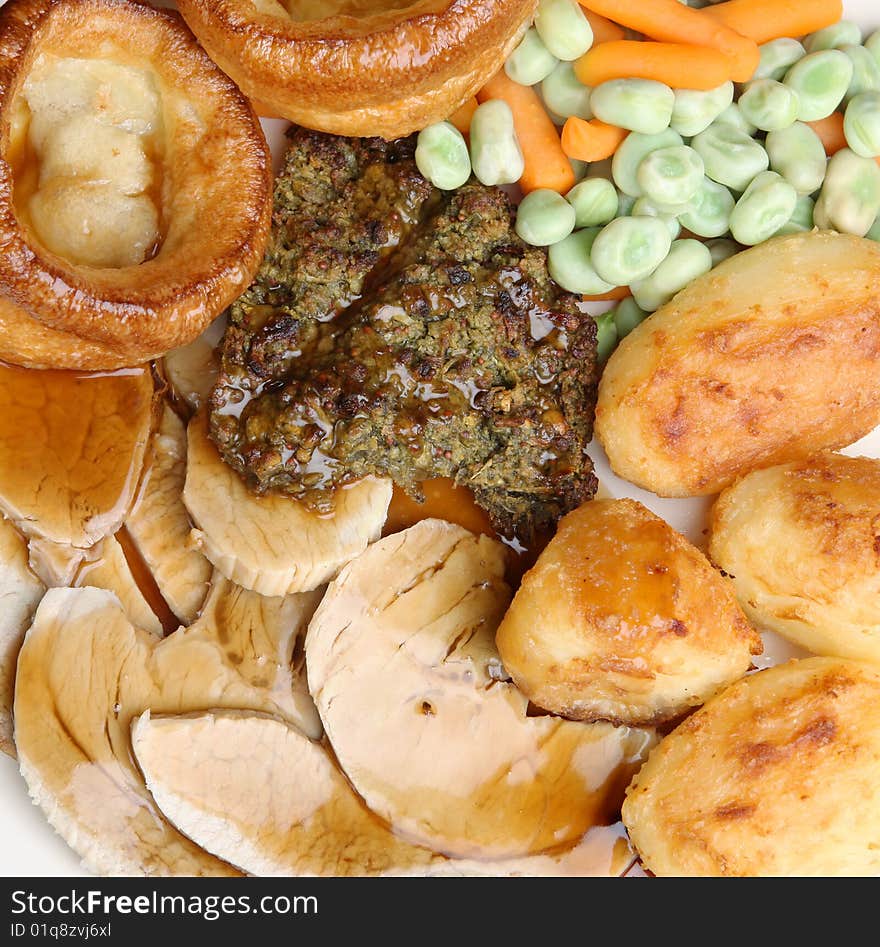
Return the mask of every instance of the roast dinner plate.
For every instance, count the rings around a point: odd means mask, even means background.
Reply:
[[[0,876],[82,876],[88,874],[82,867],[78,857],[53,830],[42,813],[31,801],[15,761],[0,753],[0,839]],[[706,515],[714,497],[683,500],[663,499],[621,480],[612,473],[600,446],[594,440],[590,451],[600,483],[599,496],[635,498],[682,532],[699,547],[706,548]],[[844,17],[858,22],[866,32],[880,27],[880,11],[875,0],[844,0]],[[760,666],[767,666],[800,652],[771,633],[765,633],[765,652],[755,662]],[[277,166],[283,147],[286,122],[274,119],[261,119]],[[880,427],[847,449],[843,453],[880,458]],[[175,7],[173,3],[156,2],[157,6]]]

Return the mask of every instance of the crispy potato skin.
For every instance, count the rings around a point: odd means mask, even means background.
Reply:
[[[622,818],[645,866],[659,876],[811,876],[876,875],[880,870],[880,809],[877,804],[877,787],[880,776],[880,669],[868,664],[825,656],[789,662],[744,678],[698,710],[660,743],[629,787]]]
[[[624,724],[655,724],[677,718],[747,672],[751,655],[762,651],[760,639],[737,605],[731,586],[686,539],[636,501],[624,499],[590,501],[562,519],[557,533],[523,582],[497,633],[496,642],[504,664],[518,686],[537,706],[577,720],[605,719]]]
[[[696,281],[626,337],[609,360],[600,385],[595,430],[617,475],[665,497],[713,494],[752,469],[791,461],[854,442],[880,424],[880,246],[871,241],[827,231],[780,237],[735,256]]]
[[[732,576],[739,602],[755,623],[776,632],[815,653],[880,662],[880,461],[824,452],[808,460],[753,472],[722,493],[712,509],[710,555],[717,565]]]

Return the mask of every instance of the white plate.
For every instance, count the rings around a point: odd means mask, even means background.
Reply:
[[[39,810],[30,804],[26,788],[13,761],[0,753],[0,853],[0,876],[68,876],[85,875],[78,858],[53,831]],[[698,545],[705,546],[705,515],[711,499],[687,500],[666,500],[636,488],[613,475],[600,448],[594,444],[591,452],[604,492],[615,497],[631,496],[639,500],[682,532]],[[875,0],[845,0],[846,15],[862,24],[866,30],[880,27],[880,11]],[[847,449],[846,453],[880,457],[880,427],[869,436]],[[768,636],[765,661],[769,663],[791,653],[785,644]],[[277,157],[284,123],[269,120],[263,124]],[[170,6],[174,4],[160,2],[155,5]]]

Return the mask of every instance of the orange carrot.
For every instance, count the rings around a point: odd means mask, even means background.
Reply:
[[[513,113],[515,130],[525,160],[525,168],[519,183],[524,193],[541,188],[548,188],[564,194],[573,187],[575,180],[573,170],[561,146],[558,132],[533,88],[513,82],[502,69],[478,92],[478,100],[500,99],[506,102]]]
[[[675,0],[589,0],[584,0],[585,5],[595,12],[661,42],[693,45],[717,50],[729,58],[732,64],[730,78],[743,83],[751,79],[759,63],[760,55],[755,41],[744,36],[720,22],[706,17],[702,12],[683,5]]]
[[[826,118],[806,123],[814,130],[822,142],[827,155],[831,156],[847,146],[844,130],[844,116],[838,112],[834,112]]]
[[[625,30],[617,24],[603,16],[587,8],[586,4],[590,0],[579,0],[583,9],[584,14],[591,26],[594,38],[594,46],[605,42],[621,40],[625,39]]]
[[[582,300],[586,302],[613,301],[619,301],[631,296],[631,289],[627,286],[621,286],[602,294],[594,295],[583,295]]]
[[[710,48],[690,45],[632,41],[614,41],[594,47],[575,62],[575,72],[581,82],[591,87],[612,79],[636,77],[656,80],[672,87],[705,90],[712,89],[732,78],[731,61],[722,53]]]
[[[473,115],[476,110],[478,103],[475,97],[472,97],[464,103],[449,117],[448,121],[452,124],[463,134],[468,134]]]
[[[729,0],[727,2],[705,8],[699,12],[760,44],[781,37],[799,37],[838,22],[843,16],[842,0]]]
[[[586,121],[574,116],[567,119],[563,128],[561,139],[563,152],[571,158],[588,162],[600,161],[611,157],[629,133],[624,129],[604,123],[597,119]]]

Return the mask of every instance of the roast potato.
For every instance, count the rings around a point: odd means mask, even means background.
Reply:
[[[578,720],[609,720],[632,725],[653,724],[675,719],[748,671],[752,654],[761,652],[761,640],[738,607],[731,586],[685,538],[635,500],[591,500],[561,520],[557,534],[525,578],[497,632],[496,643],[507,672],[536,706]]]
[[[753,472],[722,493],[711,512],[710,557],[732,577],[739,602],[753,621],[816,653],[880,662],[880,461],[824,452],[808,460]]]
[[[623,820],[646,868],[658,875],[782,876],[875,875],[880,871],[880,810],[877,787],[880,782],[880,669],[870,664],[826,657],[792,661],[744,678],[705,705],[659,743],[632,783],[623,807]]]
[[[662,496],[711,495],[752,469],[795,460],[854,442],[880,423],[880,245],[849,235],[818,231],[777,238],[737,255],[693,283],[626,337],[608,362],[600,385],[595,429],[615,473]]]

